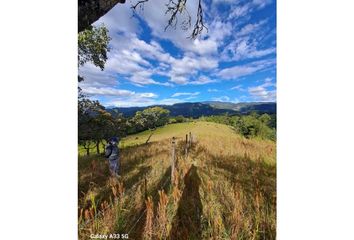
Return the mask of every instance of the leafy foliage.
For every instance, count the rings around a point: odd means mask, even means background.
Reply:
[[[269,116],[271,115],[265,114],[259,115],[254,112],[248,115],[236,116],[237,115],[231,116],[227,115],[203,117],[200,118],[201,120],[206,121],[219,123],[229,125],[235,128],[236,131],[247,138],[254,138],[269,139],[274,141],[276,139],[275,120],[276,119],[275,115]]]
[[[98,101],[93,101],[83,98],[78,100],[78,113],[79,125],[78,123],[79,142],[87,151],[87,155],[89,155],[90,149],[95,146],[99,154],[99,144],[113,136],[124,136],[126,127],[126,120],[120,115],[114,117],[108,112],[105,109]]]
[[[78,34],[78,58],[79,66],[83,65],[87,62],[91,62],[102,70],[104,69],[104,66],[107,59],[107,54],[110,50],[108,46],[110,39],[108,35],[108,29],[103,25],[99,27],[92,27],[91,29],[87,29],[83,31]]]
[[[159,107],[151,107],[153,108],[149,108],[142,110],[144,111],[137,111],[135,115],[130,121],[130,127],[129,133],[133,133],[143,131],[149,129],[154,129],[157,127],[163,126],[169,122],[169,110]]]

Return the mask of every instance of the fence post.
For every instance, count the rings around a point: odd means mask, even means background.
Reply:
[[[175,137],[172,138],[172,143],[171,158],[171,182],[172,184],[174,179],[175,163]]]
[[[190,131],[189,133],[189,148],[191,145],[191,135],[192,135]]]
[[[147,185],[146,174],[145,177],[144,183],[145,187],[145,199],[147,199]]]
[[[185,161],[187,159],[188,151],[188,134],[186,134],[185,150]]]

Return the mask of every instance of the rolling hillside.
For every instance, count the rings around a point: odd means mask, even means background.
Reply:
[[[183,103],[179,103],[171,105],[157,105],[169,110],[171,116],[176,116],[181,115],[185,117],[190,117],[197,118],[201,116],[219,115],[227,113],[232,114],[245,114],[250,113],[252,110],[261,114],[266,113],[272,114],[276,113],[276,103],[265,103],[261,102],[247,103],[239,103],[221,102],[211,101],[209,102]],[[107,110],[113,114],[120,113],[127,117],[132,117],[138,111],[142,111],[148,107],[127,107],[125,108],[108,108]]]
[[[112,233],[128,234],[129,239],[275,239],[276,225],[276,142],[265,140],[249,140],[237,134],[229,126],[207,122],[190,122],[188,123],[172,124],[155,130],[148,144],[144,144],[151,131],[146,131],[123,139],[120,145],[121,155],[122,178],[118,180],[109,178],[107,162],[102,156],[79,157],[79,231],[80,239],[90,239],[90,233]],[[176,137],[176,169],[173,182],[171,180],[171,137]],[[188,149],[188,155],[185,154],[185,134],[191,132],[194,137],[193,143]]]

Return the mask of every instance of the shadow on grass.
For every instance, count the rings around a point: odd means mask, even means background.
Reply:
[[[201,223],[202,205],[199,192],[199,187],[201,183],[200,177],[198,176],[197,169],[193,164],[184,178],[185,188],[181,197],[177,211],[173,221],[169,239],[175,240],[186,239],[201,239],[202,230]]]
[[[144,204],[142,207],[138,209],[134,209],[128,214],[130,221],[131,222],[127,225],[130,226],[125,231],[129,231],[133,226],[140,216],[144,213],[142,217],[133,229],[129,235],[129,238],[136,240],[141,239],[143,239],[143,235],[144,225],[146,217],[146,216],[145,212],[144,214],[145,206]],[[152,197],[154,204],[154,211],[156,216],[157,207],[159,199],[158,192],[159,190],[163,190],[166,192],[168,192],[170,188],[171,182],[170,178],[171,174],[171,167],[168,167],[163,175],[158,182],[152,189],[148,190],[147,195],[153,196]]]

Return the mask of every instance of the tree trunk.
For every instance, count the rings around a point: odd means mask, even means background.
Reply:
[[[100,141],[96,141],[96,148],[97,154],[100,154],[100,150],[99,147]]]
[[[78,3],[78,31],[80,32],[87,28],[110,10],[118,3],[125,3],[125,0],[79,0]]]
[[[153,134],[153,131],[149,136],[145,143],[146,145],[148,143],[150,139]]]

